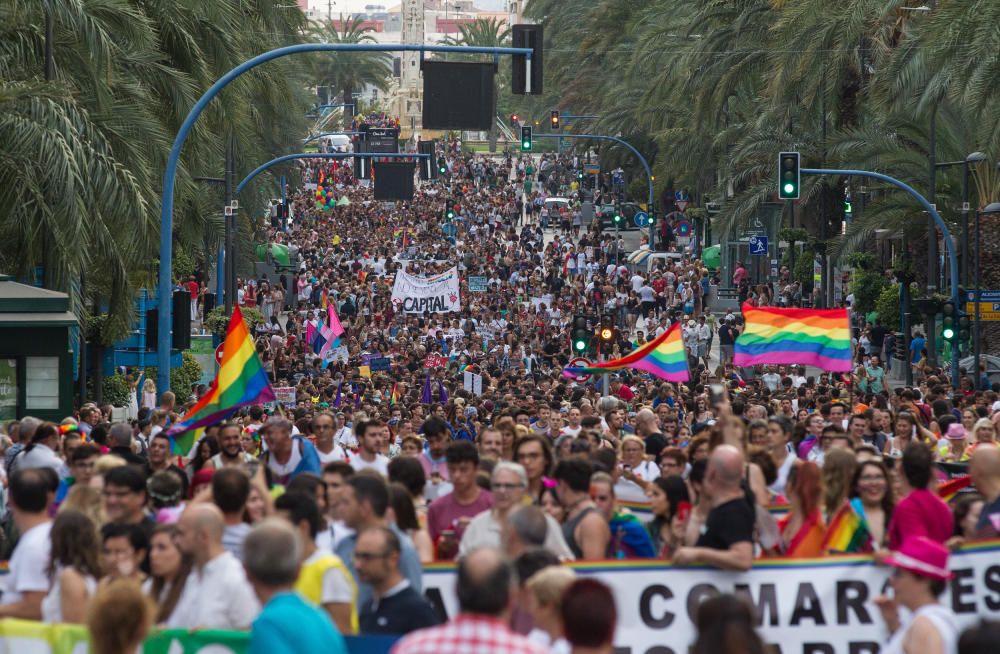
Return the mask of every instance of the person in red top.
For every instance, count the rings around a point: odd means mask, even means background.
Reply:
[[[904,497],[895,507],[888,528],[888,549],[893,550],[899,549],[905,541],[916,537],[923,536],[942,544],[951,537],[953,530],[953,516],[947,504],[934,492],[928,489],[933,476],[933,453],[926,444],[914,441],[905,448],[902,459],[902,465]]]
[[[440,497],[430,504],[427,515],[427,526],[433,542],[437,543],[443,532],[447,530],[453,531],[455,542],[460,542],[466,525],[478,514],[492,507],[492,497],[489,492],[480,488],[475,480],[479,462],[478,452],[473,442],[461,440],[450,443],[445,454],[450,481],[453,486],[453,491]]]
[[[506,654],[542,654],[548,650],[509,629],[507,621],[513,607],[514,571],[498,550],[491,548],[474,549],[458,562],[456,590],[460,613],[446,624],[415,631],[396,643],[389,654],[465,654],[481,652],[502,652]]]

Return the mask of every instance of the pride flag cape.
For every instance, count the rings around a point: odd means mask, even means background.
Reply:
[[[659,336],[621,358],[604,362],[595,363],[585,367],[566,367],[562,373],[571,379],[583,374],[601,374],[628,368],[643,370],[668,381],[677,382],[687,382],[689,378],[687,355],[683,343],[680,322],[673,325]]]
[[[173,453],[187,455],[193,446],[197,430],[224,420],[242,407],[273,401],[275,396],[267,375],[260,361],[239,307],[235,305],[223,345],[223,354],[220,368],[209,390],[179,422],[169,428],[166,433],[171,439]]]
[[[735,365],[745,367],[761,364],[779,364],[810,365],[832,372],[850,372],[852,368],[852,351],[848,311],[844,309],[831,309],[825,310],[792,308],[756,307],[745,304],[742,309],[746,324],[744,331],[735,341]]]

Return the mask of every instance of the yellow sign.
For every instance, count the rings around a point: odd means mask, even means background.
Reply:
[[[1000,303],[994,302],[979,302],[980,320],[985,322],[990,321],[1000,321]],[[972,302],[966,302],[965,310],[969,317],[970,321],[974,321],[976,304]]]

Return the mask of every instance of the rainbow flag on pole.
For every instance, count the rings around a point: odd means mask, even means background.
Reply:
[[[677,382],[687,382],[689,378],[687,355],[683,343],[680,322],[674,324],[661,335],[621,358],[592,364],[585,367],[566,367],[563,372],[564,376],[572,378],[585,374],[601,374],[628,368],[643,370],[668,381]]]
[[[735,342],[735,365],[745,367],[761,364],[778,364],[809,365],[833,372],[850,372],[852,368],[852,347],[848,309],[803,309],[793,308],[755,307],[745,304],[742,309],[745,320],[745,329]]]
[[[836,513],[828,526],[823,546],[823,551],[833,553],[846,553],[869,552],[873,551],[872,537],[865,519],[860,499],[856,498],[849,502],[845,502]]]
[[[209,390],[179,422],[167,429],[166,433],[170,437],[173,453],[186,455],[194,445],[197,430],[225,420],[241,407],[273,401],[275,396],[266,372],[261,363],[239,307],[235,305],[223,345],[223,353],[220,368]]]

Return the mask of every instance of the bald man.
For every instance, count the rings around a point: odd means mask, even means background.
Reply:
[[[667,447],[668,443],[667,439],[660,431],[659,419],[651,409],[647,408],[641,408],[635,416],[635,424],[636,434],[642,438],[645,444],[645,454],[653,456],[658,465],[660,452]]]
[[[984,497],[984,505],[976,526],[976,537],[995,538],[1000,534],[1000,448],[994,445],[977,445],[970,459],[969,473],[976,488]]]
[[[720,445],[711,453],[704,479],[703,491],[711,502],[711,509],[695,547],[681,547],[673,556],[673,562],[680,565],[693,564],[702,564],[728,570],[750,570],[753,558],[753,531],[756,511],[741,484],[745,464],[741,451],[731,445]]]
[[[225,525],[223,514],[213,503],[198,503],[187,506],[177,524],[176,543],[182,553],[191,557],[194,563],[176,608],[167,621],[167,626],[191,629],[214,629],[247,630],[260,611],[260,605],[240,561],[223,547],[222,541]]]

